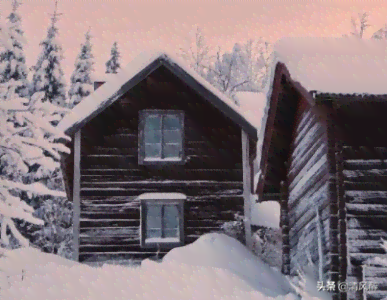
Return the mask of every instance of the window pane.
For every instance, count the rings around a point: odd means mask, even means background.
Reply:
[[[181,127],[179,117],[175,115],[166,115],[164,116],[163,125],[163,129],[165,130],[180,129]]]
[[[145,158],[160,158],[161,156],[161,145],[160,143],[158,144],[145,144]]]
[[[179,214],[177,205],[165,205],[164,208],[164,220],[163,218],[164,224],[164,228],[167,230],[175,229],[175,230],[179,228]]]
[[[181,131],[177,130],[165,130],[163,131],[164,137],[164,142],[167,143],[181,143],[182,139]]]
[[[161,143],[161,131],[159,130],[154,130],[150,131],[145,131],[144,133],[144,137],[145,143]]]
[[[164,156],[165,158],[169,158],[180,157],[181,151],[181,144],[165,144],[164,147]]]
[[[179,229],[164,229],[164,237],[167,238],[174,238],[172,237],[179,238],[180,236]]]
[[[147,234],[147,238],[154,237],[161,237],[161,228],[162,224],[161,215],[161,210],[162,206],[161,205],[153,204],[148,204],[147,207],[147,215],[146,224]]]
[[[145,122],[145,126],[144,130],[146,131],[161,130],[161,116],[159,115],[148,115],[146,118]]]

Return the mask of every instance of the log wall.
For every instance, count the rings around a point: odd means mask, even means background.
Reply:
[[[174,91],[174,82],[160,82],[156,75],[150,83],[143,82],[84,126],[82,130],[80,247],[80,261],[88,261],[112,259],[143,259],[156,255],[157,249],[144,249],[140,247],[140,204],[135,198],[143,193],[156,192],[174,192],[186,194],[184,221],[185,243],[191,243],[203,234],[220,230],[221,225],[228,221],[234,221],[236,212],[243,215],[243,188],[241,130],[212,106],[180,86],[180,92]],[[152,166],[138,165],[138,130],[139,112],[143,109],[172,109],[183,110],[185,114],[184,150],[186,159],[184,165]],[[250,142],[250,153],[255,154],[255,142]],[[160,252],[160,258],[167,253]]]
[[[295,276],[298,268],[304,269],[310,264],[319,265],[318,232],[316,213],[316,207],[319,209],[322,240],[323,266],[324,275],[328,273],[329,266],[326,258],[329,247],[329,242],[327,239],[329,231],[328,184],[327,177],[328,173],[327,156],[327,137],[325,129],[318,121],[316,116],[309,106],[302,101],[298,107],[296,122],[294,129],[290,160],[288,175],[288,184],[289,194],[288,207],[290,262],[290,273]]]
[[[376,257],[382,257],[387,258],[387,255],[380,245],[381,238],[387,239],[387,148],[358,148],[344,147],[343,153],[344,165],[344,171],[343,169],[345,194],[347,226],[347,244],[348,258],[349,262],[347,272],[347,282],[358,282],[363,280],[362,273],[362,266],[366,260]],[[372,299],[379,300],[387,296],[387,278],[385,268],[375,266],[367,268],[365,275],[367,281],[378,284],[377,291],[367,293],[366,299]],[[348,299],[358,299],[363,296],[361,292],[350,292]]]

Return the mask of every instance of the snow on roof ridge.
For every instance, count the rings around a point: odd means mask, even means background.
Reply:
[[[112,74],[111,78],[103,85],[80,102],[77,106],[73,108],[71,112],[64,117],[57,127],[61,130],[66,131],[87,116],[105,104],[106,100],[113,96],[119,88],[153,62],[161,58],[166,59],[169,63],[177,65],[192,76],[195,80],[216,96],[245,119],[252,127],[255,127],[251,120],[248,120],[238,106],[227,96],[214,87],[197,73],[188,66],[185,62],[175,55],[165,50],[160,50],[158,47],[153,49],[141,52],[141,53],[116,74]]]

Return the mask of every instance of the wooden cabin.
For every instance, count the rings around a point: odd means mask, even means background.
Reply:
[[[253,163],[256,153],[257,129],[243,114],[233,101],[219,92],[172,55],[159,52],[143,53],[118,74],[111,75],[108,82],[95,82],[96,90],[73,109],[61,122],[58,127],[72,137],[73,141],[69,146],[72,150],[72,154],[62,158],[61,164],[68,196],[74,203],[74,229],[75,259],[84,262],[124,259],[140,260],[156,256],[161,258],[172,248],[192,243],[203,234],[219,230],[224,223],[235,220],[235,214],[249,213],[250,196],[253,191]]]
[[[268,101],[259,139],[257,163],[259,176],[256,188],[259,201],[277,199],[281,205],[281,226],[283,234],[283,274],[297,275],[297,270],[315,266],[316,279],[326,284],[328,280],[335,283],[334,299],[380,299],[387,296],[387,268],[376,264],[371,266],[368,261],[376,257],[387,257],[380,243],[381,238],[387,238],[387,91],[387,43],[380,41],[365,41],[348,38],[284,38],[275,45],[275,61],[267,91]],[[378,285],[376,291],[355,291],[353,287],[346,292],[339,292],[338,282],[357,283],[366,281]]]

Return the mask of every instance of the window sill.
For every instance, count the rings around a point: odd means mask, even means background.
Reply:
[[[152,158],[147,158],[143,160],[141,160],[139,161],[139,165],[157,166],[170,165],[181,165],[185,164],[185,160],[182,158],[170,158],[166,159]]]
[[[159,249],[157,248],[164,249],[169,249],[177,247],[183,246],[184,243],[179,239],[159,239],[159,241],[155,241],[155,239],[146,239],[144,243],[140,246],[143,248],[154,249]],[[166,240],[171,240],[169,241]]]

